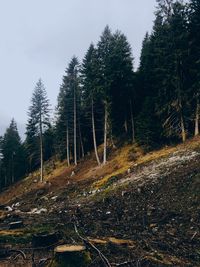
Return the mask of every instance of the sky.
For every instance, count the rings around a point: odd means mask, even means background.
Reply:
[[[131,46],[135,62],[134,61],[135,68],[138,66],[142,41],[146,32],[151,31],[153,23],[156,0],[16,0],[0,0],[0,135],[4,133],[5,129],[13,117],[17,121],[19,132],[23,136],[27,119],[27,111],[30,104],[30,99],[35,85],[39,78],[43,80],[53,109],[55,107],[58,93],[64,71],[73,55],[77,56],[81,62],[91,42],[97,43],[102,32],[106,25],[109,25],[112,31],[119,30],[126,35]]]

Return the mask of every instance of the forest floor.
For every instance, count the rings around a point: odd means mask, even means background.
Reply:
[[[166,147],[160,150],[145,154],[139,146],[128,145],[110,151],[108,163],[103,166],[96,166],[94,155],[88,155],[85,161],[80,162],[77,167],[66,167],[66,162],[58,163],[46,163],[45,183],[39,183],[39,174],[35,172],[22,181],[17,183],[0,194],[0,250],[20,249],[30,257],[35,251],[36,264],[40,258],[49,257],[54,244],[48,244],[51,248],[41,240],[40,246],[34,250],[32,241],[35,236],[49,235],[56,233],[59,244],[66,243],[70,244],[82,242],[74,231],[75,224],[83,236],[91,239],[93,243],[106,257],[113,266],[200,266],[200,138],[195,138],[183,144],[171,147]],[[9,262],[0,260],[0,266],[30,266],[32,263],[28,261],[20,265],[11,258]],[[101,259],[91,250],[93,262],[91,266],[106,266],[101,263]],[[16,229],[12,229],[12,223],[21,221],[23,225]],[[19,258],[19,263],[23,260]]]

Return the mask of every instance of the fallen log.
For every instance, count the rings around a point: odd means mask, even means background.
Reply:
[[[13,222],[9,223],[9,229],[11,230],[18,229],[23,227],[23,222],[21,221],[15,221],[17,222]]]
[[[53,259],[49,265],[47,266],[50,267],[84,267],[89,266],[90,262],[91,264],[91,259],[90,254],[86,249],[86,247],[81,245],[60,245],[62,246],[57,246],[54,250],[54,255]]]

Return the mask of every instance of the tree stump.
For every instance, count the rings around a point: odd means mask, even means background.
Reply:
[[[32,245],[34,248],[41,247],[46,247],[54,244],[58,242],[59,238],[59,235],[56,233],[42,233],[34,235],[33,234],[32,241]]]
[[[85,246],[79,245],[60,245],[62,246],[57,246],[54,250],[54,257],[52,261],[49,266],[50,267],[84,267],[88,266],[91,262],[91,260],[90,253],[86,250]]]

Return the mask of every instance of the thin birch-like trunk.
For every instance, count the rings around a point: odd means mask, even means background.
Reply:
[[[130,105],[131,119],[132,134],[132,143],[135,143],[135,127],[133,113],[132,101],[130,101]]]
[[[128,128],[127,117],[124,122],[124,127],[126,135],[128,132]]]
[[[68,122],[67,120],[66,134],[66,143],[67,157],[67,163],[69,167],[70,165],[70,159],[69,144],[69,133]]]
[[[94,114],[94,106],[93,97],[92,100],[92,115],[91,113],[92,117],[92,125],[93,141],[95,153],[96,158],[98,165],[101,165],[98,153],[96,139],[95,123]]]
[[[80,123],[80,119],[78,124],[79,130],[79,135],[80,141],[81,151],[82,157],[83,159],[85,155],[84,151],[84,148],[82,136]]]
[[[14,183],[14,179],[15,181],[14,176],[14,155],[12,152],[12,161],[11,159],[12,166],[11,164],[12,173],[11,182]]]
[[[186,133],[184,121],[183,115],[181,113],[181,131],[182,141],[185,142],[186,140]]]
[[[105,104],[105,111],[104,126],[104,149],[103,160],[103,164],[106,164],[107,160],[107,129],[108,117],[107,102]]]
[[[77,135],[76,137],[77,133],[77,126],[76,124],[77,120],[76,115],[77,117],[76,112],[76,93],[75,84],[74,86],[74,164],[77,165]]]
[[[200,107],[199,98],[197,95],[196,109],[195,124],[195,136],[198,136],[199,134],[199,115]]]
[[[42,122],[42,118],[40,113],[40,120],[39,124],[40,132],[40,163],[41,167],[40,176],[40,181],[43,182],[43,135]]]

